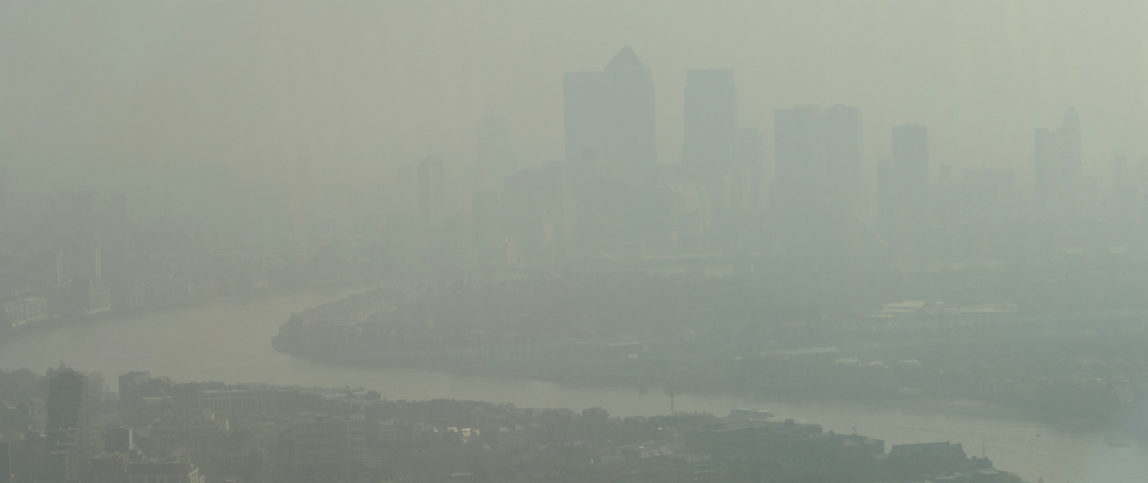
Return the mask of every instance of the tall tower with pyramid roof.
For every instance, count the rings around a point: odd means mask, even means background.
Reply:
[[[564,78],[564,111],[566,159],[573,162],[601,163],[631,172],[640,172],[651,167],[656,160],[656,128],[653,81],[649,71],[630,47],[625,45],[606,65],[602,71],[576,72],[566,74]]]

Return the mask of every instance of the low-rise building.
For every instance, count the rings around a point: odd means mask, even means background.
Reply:
[[[0,302],[0,327],[18,327],[46,319],[50,313],[47,299],[43,297],[36,297],[28,296]]]

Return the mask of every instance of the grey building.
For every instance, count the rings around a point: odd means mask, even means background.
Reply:
[[[1070,109],[1065,113],[1060,128],[1052,130],[1043,128],[1035,130],[1034,139],[1034,165],[1036,193],[1041,215],[1054,218],[1064,218],[1080,208],[1082,185],[1081,179],[1082,161],[1080,124],[1079,117],[1075,109]]]
[[[78,482],[84,473],[84,466],[88,459],[87,379],[84,375],[69,368],[61,368],[50,376],[45,429],[45,480],[50,483]]]
[[[687,170],[696,176],[723,175],[731,168],[739,125],[736,95],[732,71],[728,69],[695,69],[687,72],[687,83],[684,93],[684,138],[682,160]]]
[[[626,46],[612,58],[602,71],[566,73],[564,77],[564,124],[566,160],[571,161],[596,161],[610,164],[624,172],[641,175],[643,169],[656,161],[656,128],[654,98],[654,84],[650,73],[630,47]]]
[[[926,222],[929,215],[930,199],[929,146],[927,126],[915,124],[905,124],[892,128],[891,151],[891,159],[879,167],[878,205],[882,229],[886,237],[901,237],[910,226],[918,226]]]

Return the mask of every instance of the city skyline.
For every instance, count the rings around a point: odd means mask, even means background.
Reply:
[[[1002,0],[728,0],[707,3],[664,0],[440,0],[79,3],[9,0],[0,13],[0,483],[626,482],[802,482],[1119,483],[1144,480],[1148,465],[1148,109],[1148,3],[1140,1]]]
[[[276,181],[274,169],[307,158],[328,166],[312,176],[354,181],[390,179],[396,165],[433,154],[454,160],[472,156],[474,128],[491,108],[502,114],[513,129],[524,166],[562,158],[561,72],[596,68],[622,45],[631,44],[649,67],[657,85],[658,159],[675,163],[681,152],[685,71],[694,68],[733,68],[738,77],[742,124],[764,132],[769,146],[773,110],[802,104],[855,105],[865,111],[865,161],[873,164],[887,149],[886,127],[911,121],[931,126],[935,160],[943,165],[1017,168],[1023,186],[1031,186],[1031,142],[1022,138],[1069,106],[1075,106],[1090,125],[1085,171],[1095,173],[1117,154],[1136,159],[1148,152],[1136,133],[1148,128],[1144,68],[1131,60],[1142,58],[1144,41],[1138,32],[1117,27],[1145,19],[1144,6],[1107,4],[1100,7],[1020,2],[931,6],[878,2],[866,8],[826,2],[763,6],[745,2],[691,16],[642,17],[641,9],[624,9],[607,18],[602,35],[587,38],[574,22],[557,24],[549,14],[574,19],[597,12],[597,3],[582,10],[505,2],[485,13],[470,7],[383,4],[364,13],[345,9],[316,10],[301,3],[270,10],[257,3],[234,10],[178,4],[133,10],[130,15],[78,19],[53,7],[17,2],[11,19],[25,20],[4,30],[41,39],[54,21],[72,22],[76,38],[59,38],[50,43],[58,56],[78,66],[67,78],[31,50],[10,45],[6,52],[26,68],[0,72],[9,88],[0,130],[14,174],[31,183],[136,187],[123,169],[160,174],[168,165],[226,163],[256,182]],[[218,32],[206,45],[231,42],[226,52],[193,47],[206,39],[194,31],[155,32],[174,16]],[[1123,41],[1073,43],[1055,33],[1102,29],[1097,22],[1119,22],[1102,31]],[[188,53],[192,62],[174,63],[131,41],[145,37]],[[26,103],[36,102],[73,120],[56,124],[52,140],[38,133],[46,119]],[[660,20],[668,27],[691,28],[707,40],[691,45],[649,28]],[[406,26],[387,21],[388,29],[371,30],[371,18],[411,18]],[[102,109],[114,103],[146,101],[138,112]],[[923,66],[910,72],[886,67],[888,58]],[[704,21],[718,15],[738,19],[719,30]],[[108,61],[97,66],[79,62],[83,51]],[[799,62],[786,45],[795,44],[811,54]],[[431,36],[452,29],[475,40],[464,44],[454,35]],[[315,74],[322,65],[341,75],[326,78]],[[204,82],[189,84],[190,73],[208,73]],[[319,23],[314,31],[294,28],[311,19]],[[383,83],[397,86],[393,92],[369,88]],[[60,166],[45,173],[42,159]],[[380,144],[380,133],[396,141]],[[962,42],[976,32],[977,42]],[[266,113],[273,122],[256,121]]]

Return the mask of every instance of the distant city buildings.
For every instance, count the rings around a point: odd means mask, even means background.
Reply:
[[[654,84],[649,71],[630,47],[626,46],[611,59],[602,71],[567,73],[564,78],[565,153],[567,161],[598,162],[635,179],[640,179],[652,169],[656,159],[656,125],[654,101]]]
[[[866,159],[863,116],[857,106],[798,106],[774,110],[772,138],[740,123],[737,88],[731,68],[689,69],[684,75],[681,164],[657,162],[654,82],[649,69],[627,45],[600,70],[566,73],[563,77],[564,159],[555,163],[518,163],[505,118],[490,113],[480,119],[475,153],[466,176],[457,185],[442,159],[430,158],[405,166],[396,189],[395,205],[417,206],[418,218],[424,221],[411,240],[438,238],[436,253],[450,253],[452,267],[468,266],[481,271],[561,264],[607,254],[679,253],[729,250],[756,256],[775,256],[804,267],[853,266],[877,255],[941,257],[986,250],[1000,257],[1008,242],[986,244],[974,233],[983,224],[1000,224],[1040,218],[1060,224],[1088,217],[1131,222],[1148,217],[1148,198],[1127,162],[1113,163],[1111,194],[1103,193],[1083,175],[1080,121],[1071,109],[1058,129],[1035,131],[1036,194],[1031,204],[1016,168],[992,167],[988,160],[959,160],[965,165],[938,164],[931,153],[929,128],[920,123],[891,126],[889,154],[877,161]],[[1029,230],[1012,238],[1037,237]],[[410,259],[428,261],[426,252]],[[948,240],[939,233],[951,230]]]
[[[1082,199],[1083,182],[1082,177],[1082,148],[1079,116],[1074,109],[1069,109],[1064,115],[1060,127],[1056,129],[1039,128],[1034,133],[1034,165],[1036,197],[1040,207],[1040,214],[1045,217],[1058,218],[1069,216],[1079,216],[1079,209]]]
[[[47,482],[54,483],[68,483],[80,481],[85,473],[88,455],[89,421],[88,408],[87,377],[69,368],[62,368],[50,375],[45,434],[44,474]]]
[[[25,296],[0,302],[0,328],[13,328],[37,322],[51,316],[48,300],[43,297]]]
[[[20,328],[53,321],[83,320],[92,315],[178,306],[280,286],[295,287],[335,280],[509,275],[543,268],[557,270],[609,260],[678,257],[749,259],[832,274],[835,268],[919,260],[962,261],[966,258],[1053,257],[1066,250],[1136,250],[1148,236],[1148,163],[1129,157],[1113,160],[1100,185],[1086,175],[1081,120],[1071,109],[1057,127],[1033,133],[1034,190],[1030,193],[1026,172],[998,159],[936,159],[928,127],[913,123],[866,130],[860,108],[842,105],[786,107],[773,111],[772,135],[741,124],[737,82],[731,68],[687,69],[680,98],[682,108],[681,163],[658,160],[654,81],[650,70],[630,47],[624,47],[598,70],[565,73],[562,78],[564,153],[556,160],[518,159],[507,118],[490,112],[476,117],[473,153],[451,153],[451,160],[433,156],[404,163],[385,176],[388,186],[365,197],[338,192],[315,179],[326,172],[322,158],[297,157],[282,164],[282,191],[249,212],[265,215],[237,221],[227,230],[163,216],[140,219],[139,200],[91,191],[23,195],[3,210],[5,234],[12,241],[0,253],[0,328]],[[866,132],[888,133],[891,148],[877,160],[866,158]],[[321,215],[323,208],[338,211],[335,222]],[[247,193],[255,207],[261,194]],[[1096,224],[1083,233],[1082,221]]]
[[[562,255],[561,251],[571,235],[574,212],[568,182],[569,171],[564,164],[553,163],[524,170],[506,178],[501,207],[506,235],[503,255],[508,261],[544,260],[555,261]]]
[[[733,81],[733,72],[728,69],[695,69],[687,72],[687,82],[684,95],[684,141],[682,153],[683,168],[691,175],[700,178],[723,177],[731,170],[739,136],[739,123],[736,90]]]
[[[775,174],[770,194],[770,222],[771,238],[778,247],[791,256],[813,259],[869,250],[880,243],[864,218],[859,207],[860,187],[860,115],[856,107],[836,106],[824,110],[815,106],[801,106],[774,111],[774,152]]]
[[[59,296],[61,301],[60,306],[62,313],[70,316],[99,314],[111,310],[112,302],[110,289],[102,281],[84,278],[76,278],[69,281],[67,286],[61,289]]]
[[[91,482],[96,483],[206,483],[206,478],[197,466],[189,462],[183,461],[149,460],[134,460],[124,453],[113,452],[100,455],[92,460]]]
[[[746,221],[755,219],[755,215],[762,207],[764,164],[763,141],[758,131],[740,126],[737,98],[732,71],[728,69],[695,69],[687,72],[687,83],[684,94],[684,139],[682,157],[682,169],[686,179],[705,190],[709,210],[703,230],[715,232],[720,240],[731,240],[737,233],[747,231]]]
[[[827,134],[822,109],[813,105],[778,110],[774,111],[774,145],[775,175],[772,204],[775,210],[784,213],[798,211],[810,205],[823,203],[831,196],[825,138]]]
[[[1148,187],[1148,157],[1137,160],[1131,160],[1121,155],[1112,162],[1110,176],[1110,188],[1107,203],[1107,212],[1108,216],[1123,223],[1132,224],[1142,223],[1148,219],[1148,197],[1145,192]]]
[[[964,219],[976,222],[1007,223],[1020,217],[1020,204],[1018,182],[1015,170],[1004,168],[970,167],[963,170],[961,199],[965,202],[962,211],[965,215]]]
[[[926,223],[930,214],[929,144],[927,128],[923,125],[905,124],[892,128],[891,159],[879,167],[878,180],[878,206],[882,229],[886,237],[899,238],[906,236],[904,230],[914,227],[919,227]]]
[[[857,107],[837,105],[827,108],[824,112],[824,124],[825,134],[823,140],[825,144],[825,183],[830,197],[848,206],[850,211],[858,214],[861,201],[862,161],[862,133],[861,114]]]
[[[301,420],[292,426],[288,436],[288,449],[287,460],[290,461],[292,473],[297,477],[305,481],[347,481],[360,476],[366,466],[364,455],[366,449],[364,429],[366,422],[363,418],[341,417],[334,417],[326,415],[302,415]]]
[[[752,216],[760,215],[765,209],[765,197],[770,179],[772,175],[772,170],[767,169],[766,160],[765,142],[761,132],[754,128],[743,127],[739,131],[737,141],[737,147],[734,152],[735,176],[731,176],[731,182],[735,207],[743,213]]]
[[[104,448],[105,451],[119,453],[130,453],[136,451],[134,439],[134,430],[130,427],[113,427],[105,430],[103,438]]]

